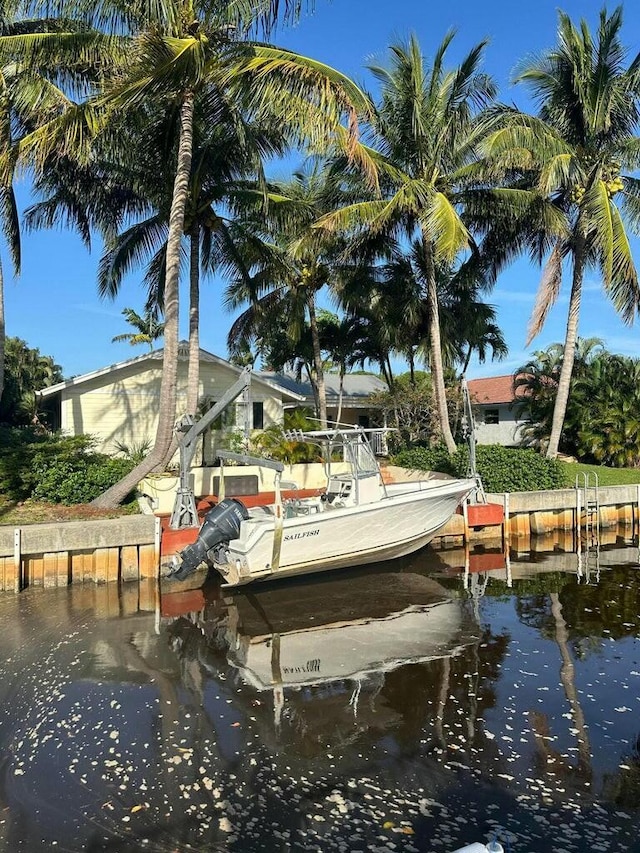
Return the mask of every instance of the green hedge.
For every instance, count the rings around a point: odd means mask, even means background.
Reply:
[[[507,448],[495,445],[479,445],[476,449],[476,466],[486,491],[494,493],[559,489],[567,486],[563,465],[555,460],[550,460],[529,449]],[[392,460],[393,464],[410,469],[439,471],[458,477],[466,477],[469,461],[469,453],[467,445],[459,446],[456,454],[450,455],[442,444],[432,447],[414,447],[400,451]]]
[[[32,429],[2,428],[0,432],[0,493],[12,500],[19,501],[31,498],[47,502],[69,504],[88,503],[134,468],[134,462],[128,459],[116,458],[94,452],[95,440],[87,435],[71,437],[38,433]]]
[[[44,469],[41,478],[30,496],[35,500],[68,505],[90,502],[132,470],[133,464],[128,460],[95,454],[85,460],[79,460],[76,465],[65,461],[52,463]]]

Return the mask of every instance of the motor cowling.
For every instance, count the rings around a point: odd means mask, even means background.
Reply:
[[[176,570],[171,573],[171,577],[179,580],[183,580],[196,570],[201,563],[208,562],[207,557],[209,551],[222,544],[228,544],[231,540],[239,537],[241,523],[249,518],[248,510],[242,502],[233,498],[227,498],[212,508],[206,515],[195,542],[184,549],[180,555],[180,564]]]

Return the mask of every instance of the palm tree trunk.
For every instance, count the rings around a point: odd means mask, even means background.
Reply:
[[[326,391],[317,320],[315,308],[315,294],[310,292],[307,299],[307,306],[309,313],[309,319],[313,350],[315,380],[317,392],[318,408],[318,414],[321,429],[327,429],[327,414]]]
[[[311,365],[305,362],[305,370],[311,387],[314,400],[314,413],[317,417],[320,408],[319,404],[318,391],[317,384],[315,380],[314,371]]]
[[[199,228],[196,224],[190,235],[190,262],[189,337],[186,413],[196,417],[199,395],[199,301],[199,253],[200,247]],[[177,449],[177,441],[175,434],[160,466],[162,470],[167,467]]]
[[[1,261],[0,263],[0,400],[2,396],[4,388],[5,364],[5,341],[6,337],[5,326],[4,297],[4,290],[3,271]]]
[[[147,474],[160,468],[172,443],[176,411],[179,325],[179,287],[180,247],[184,224],[184,216],[190,176],[193,144],[193,128],[194,98],[192,92],[186,92],[183,98],[180,115],[180,137],[167,243],[165,292],[164,301],[165,324],[162,374],[159,399],[158,423],[155,443],[149,455],[125,477],[93,501],[93,505],[104,508],[115,507],[128,495]]]
[[[386,381],[390,391],[393,391],[394,387],[394,379],[393,372],[390,359],[388,355],[387,356],[381,355],[380,360],[380,364],[385,381]]]
[[[188,414],[196,415],[199,395],[199,276],[200,232],[197,223],[193,228],[190,235],[190,292],[189,315],[189,353],[186,409]]]
[[[467,349],[467,352],[465,357],[461,374],[466,377],[466,373],[468,369],[473,352],[473,348],[470,344]]]
[[[574,253],[574,268],[565,339],[562,365],[558,382],[558,386],[554,408],[550,438],[546,454],[547,458],[554,459],[557,455],[566,412],[575,357],[583,277],[584,273],[586,248],[584,235],[580,234],[577,238]]]
[[[427,299],[429,311],[429,330],[432,380],[434,396],[440,429],[443,439],[450,454],[456,453],[456,445],[450,428],[446,396],[440,332],[438,294],[433,254],[429,242],[423,237],[427,270]]]

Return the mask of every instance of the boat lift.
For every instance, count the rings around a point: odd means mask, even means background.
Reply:
[[[247,367],[242,372],[237,381],[225,392],[220,400],[203,416],[197,422],[192,415],[185,415],[176,426],[177,439],[179,452],[179,484],[169,525],[172,530],[193,527],[199,527],[200,523],[197,511],[195,497],[191,482],[191,466],[197,445],[197,440],[202,434],[224,411],[232,403],[241,395],[244,395],[245,408],[245,436],[249,435],[249,396],[251,377],[251,369]]]
[[[474,478],[477,484],[477,488],[474,495],[475,503],[486,504],[487,500],[483,484],[477,472],[476,455],[475,420],[472,408],[470,395],[466,379],[463,375],[461,379],[461,389],[463,401],[463,431],[469,447],[469,462],[467,476]]]
[[[242,372],[239,378],[207,413],[195,423],[193,417],[189,415],[184,416],[176,427],[176,432],[180,434],[178,441],[180,461],[180,480],[169,525],[170,529],[200,528],[200,521],[197,510],[194,492],[191,483],[191,465],[195,452],[198,438],[223,411],[241,395],[244,395],[245,409],[245,435],[248,441],[250,427],[248,419],[251,369],[247,367]],[[275,496],[275,523],[272,559],[272,570],[277,570],[279,565],[283,530],[283,509],[281,493],[281,476],[285,466],[281,462],[223,450],[217,452],[220,462],[220,472],[219,507],[224,504],[224,461],[266,467],[274,471]]]

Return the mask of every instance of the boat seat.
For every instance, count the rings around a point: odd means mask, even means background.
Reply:
[[[324,507],[323,502],[320,497],[309,497],[305,498],[294,498],[285,500],[284,504],[285,512],[285,517],[303,516],[312,515],[323,511]]]

